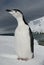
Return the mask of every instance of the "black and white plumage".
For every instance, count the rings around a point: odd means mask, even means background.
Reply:
[[[25,60],[30,59],[34,57],[34,41],[31,29],[30,28],[24,18],[24,16],[22,12],[20,10],[16,9],[8,10],[7,8],[6,12],[7,11],[14,17],[15,17],[18,23],[18,25],[15,31],[15,36],[16,48],[15,47],[16,51],[17,55],[18,55],[18,59],[20,59]]]

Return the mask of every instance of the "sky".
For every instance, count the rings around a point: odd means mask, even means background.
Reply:
[[[4,10],[9,9],[14,9],[12,8],[16,9],[16,8],[20,9],[23,13],[27,22],[29,22],[30,21],[41,17],[44,16],[44,0],[0,0],[0,34],[3,33],[10,33],[14,32],[18,24],[14,18],[15,17],[13,17]]]

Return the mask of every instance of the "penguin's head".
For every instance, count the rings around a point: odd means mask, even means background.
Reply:
[[[6,11],[12,15],[16,18],[20,18],[23,17],[23,13],[18,9],[13,9],[11,10],[7,9]]]

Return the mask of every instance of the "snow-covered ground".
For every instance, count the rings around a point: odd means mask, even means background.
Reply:
[[[41,33],[39,32],[44,33],[44,17],[42,17],[35,20],[31,21],[30,21],[29,25],[31,28],[33,32],[37,32]]]
[[[34,58],[27,61],[23,61],[19,60],[21,61],[17,60],[17,56],[15,52],[15,40],[14,36],[0,36],[0,65],[44,65],[44,46],[42,46],[38,45],[38,43],[35,39],[34,42]]]

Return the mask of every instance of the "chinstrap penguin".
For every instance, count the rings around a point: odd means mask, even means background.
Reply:
[[[28,25],[29,24],[25,21],[23,13],[18,9],[13,9],[11,10],[7,9],[6,11],[9,13],[14,17],[15,17],[18,23],[18,25],[15,31],[15,42],[16,46],[15,50],[18,56],[19,61],[21,59],[22,60],[26,60],[30,59],[34,57],[34,41],[31,29],[30,28]]]

